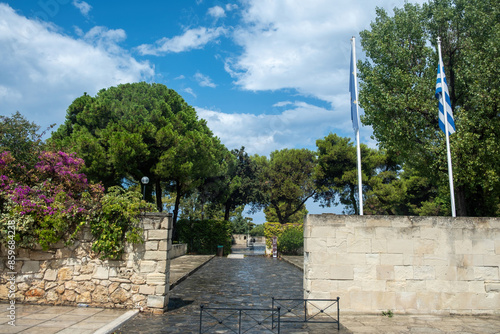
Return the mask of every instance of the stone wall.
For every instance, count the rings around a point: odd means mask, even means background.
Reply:
[[[240,245],[247,245],[247,240],[248,236],[252,241],[254,238],[255,242],[256,243],[264,243],[266,242],[266,238],[263,236],[250,236],[246,234],[233,234],[232,236],[232,240],[233,244]]]
[[[391,309],[394,313],[461,314],[500,314],[500,218],[407,217],[403,216],[340,216],[328,214],[306,216],[304,228],[304,290],[305,298],[313,299],[318,298],[327,299],[340,297],[340,312],[355,313],[379,313]]]
[[[141,224],[144,231],[144,244],[127,245],[121,260],[114,261],[100,260],[91,250],[91,235],[88,231],[82,233],[78,241],[66,248],[62,243],[47,251],[38,250],[16,249],[15,279],[16,287],[15,298],[17,302],[60,305],[68,305],[85,304],[91,306],[119,308],[136,308],[162,314],[168,303],[169,279],[170,262],[168,254],[171,248],[171,237],[172,219],[171,215],[150,213],[141,218]],[[6,258],[6,249],[2,246],[0,256],[0,300],[8,300],[7,284],[8,274]]]
[[[173,244],[171,249],[169,253],[169,256],[170,260],[181,256],[186,255],[187,251],[187,244]]]

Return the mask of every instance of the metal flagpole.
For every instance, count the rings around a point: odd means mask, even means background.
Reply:
[[[455,200],[454,191],[453,176],[451,156],[449,136],[448,126],[449,128],[448,119],[448,115],[447,104],[445,95],[446,95],[444,87],[445,83],[444,78],[444,66],[442,61],[441,48],[441,41],[439,36],[436,42],[438,42],[439,64],[439,69],[441,84],[441,100],[443,107],[445,130],[446,139],[447,153],[448,166],[449,182],[451,199],[451,203],[452,217],[456,217]]]
[[[355,111],[355,115],[352,115],[353,119],[352,120],[355,125],[355,130],[357,146],[357,158],[358,180],[358,187],[359,209],[359,214],[363,216],[363,207],[362,184],[361,159],[360,143],[359,128],[359,109],[358,100],[357,77],[356,55],[355,48],[355,37],[353,36],[351,40],[352,44],[352,57],[351,61],[353,74],[352,72],[351,75],[354,80],[354,97]]]

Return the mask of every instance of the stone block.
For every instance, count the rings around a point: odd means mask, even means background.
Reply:
[[[74,276],[73,279],[75,281],[88,281],[92,279],[92,276],[90,275],[81,275],[77,276]]]
[[[415,240],[414,243],[414,253],[417,254],[434,254],[436,246],[437,241],[433,240],[426,239],[424,240]]]
[[[472,240],[455,240],[454,242],[455,250],[455,254],[472,254]]]
[[[161,309],[165,308],[168,304],[168,296],[162,296],[151,295],[147,296],[147,307],[153,308],[157,308]]]
[[[49,281],[55,281],[57,278],[57,270],[51,269],[47,269],[45,272],[44,276],[44,280]]]
[[[470,281],[468,282],[460,282],[467,285],[467,290],[465,291],[456,291],[459,292],[469,292],[482,293],[489,292],[486,288],[487,284],[483,281]]]
[[[92,278],[98,279],[102,279],[106,280],[109,279],[109,267],[98,266],[95,270],[93,276],[92,274]]]
[[[144,255],[144,260],[167,260],[167,255],[169,254],[165,251],[146,251]]]
[[[38,261],[24,261],[24,262],[21,269],[21,273],[25,274],[32,273],[36,273],[40,271],[40,262]]]
[[[474,279],[478,280],[482,280],[489,281],[499,280],[499,268],[498,266],[492,267],[474,267]]]
[[[145,244],[145,250],[147,251],[151,251],[151,250],[155,251],[158,250],[158,241],[146,241]]]
[[[495,245],[494,240],[488,239],[481,239],[477,240],[472,240],[472,254],[479,254],[483,255],[490,254],[495,254]]]
[[[55,250],[54,252],[32,251],[30,255],[30,260],[42,261],[49,260],[55,258]]]
[[[322,238],[335,237],[335,228],[332,228],[332,226],[316,226],[311,230],[310,235],[310,237],[315,238]]]
[[[347,253],[347,240],[345,239],[328,238],[326,242],[326,245],[328,253],[333,254],[343,254]]]
[[[376,267],[376,271],[377,279],[380,280],[394,280],[394,274],[395,276],[394,270],[394,266],[390,265],[379,265],[377,266]]]
[[[146,295],[154,295],[156,290],[156,286],[150,285],[141,285],[139,288],[139,293]]]
[[[493,292],[500,293],[500,282],[484,282],[485,292],[489,292],[487,293]]]
[[[457,280],[457,267],[453,266],[435,266],[435,276],[436,280],[440,280],[455,281]]]
[[[399,254],[399,253],[404,254],[412,254],[414,253],[414,249],[413,240],[401,239],[395,239],[393,240],[388,240],[387,243],[387,251],[388,253]]]
[[[376,270],[376,265],[364,265],[360,266],[355,266],[353,269],[353,278],[354,280],[363,282],[364,281],[368,281],[372,282],[377,279],[376,278],[377,275]]]
[[[394,266],[394,279],[397,280],[402,280],[413,279],[414,275],[413,270],[413,266],[406,266],[396,265],[398,266]]]
[[[351,310],[355,312],[372,312],[372,305],[373,295],[371,292],[361,291],[352,291],[350,292],[349,293],[349,297],[351,306]],[[342,299],[340,300],[341,304],[341,309],[343,305],[343,300]]]
[[[334,266],[330,266],[328,278],[336,280],[352,280],[354,277],[354,273],[353,266],[347,265],[342,266],[332,265]]]
[[[423,257],[423,265],[430,266],[448,266],[450,262],[449,256],[445,255],[424,254]]]
[[[156,287],[155,294],[158,295],[167,295],[167,294],[169,290],[169,285],[157,285]]]
[[[383,310],[388,310],[388,309],[392,310],[395,308],[396,304],[396,293],[394,292],[387,292],[389,291],[379,292],[381,291],[375,292],[371,292],[372,298],[372,302],[371,309],[372,307],[372,312],[376,310],[378,311]]]
[[[63,267],[58,270],[57,279],[61,281],[64,281],[69,280],[72,278],[73,270],[69,267]]]
[[[165,274],[157,273],[149,273],[151,274],[147,274],[146,281],[148,285],[164,285],[168,283],[167,280],[167,278]]]
[[[371,243],[371,239],[363,238],[357,238],[354,236],[352,236],[347,238],[347,252],[350,253],[360,253],[364,254],[366,253],[370,253],[372,248]]]
[[[169,230],[149,230],[148,232],[148,236],[147,240],[149,241],[154,240],[167,240],[168,238],[168,236]]]
[[[306,238],[304,241],[304,251],[310,252],[321,251],[327,248],[327,239],[325,238]]]
[[[434,267],[430,266],[414,266],[414,276],[413,278],[417,280],[431,280],[435,279],[435,271]]]
[[[387,281],[381,280],[363,280],[361,281],[354,281],[354,282],[357,286],[361,283],[361,290],[364,291],[394,291],[392,290],[388,290],[387,287]],[[350,281],[345,281],[348,282]]]
[[[380,257],[380,264],[383,265],[402,265],[404,264],[403,259],[403,254],[381,254]]]
[[[169,248],[169,243],[171,246],[171,241],[163,240],[162,240],[158,242],[158,250],[161,251],[167,251]]]
[[[495,250],[495,254],[500,255],[500,238],[499,240],[495,240],[494,244]]]
[[[366,265],[366,254],[356,253],[350,253],[346,254],[341,254],[336,256],[334,264],[337,265],[347,265],[362,266]],[[316,261],[316,253],[314,253],[313,256],[315,262],[313,263],[328,263],[328,260],[331,259],[331,254],[330,256],[326,256],[321,262]]]
[[[146,273],[155,272],[157,265],[157,261],[147,261],[143,260],[140,264],[140,272],[142,273]]]
[[[407,312],[411,310],[416,310],[417,306],[417,293],[415,292],[408,292],[403,291],[396,293],[395,310],[400,310],[404,312]]]
[[[387,240],[385,239],[379,239],[377,238],[372,240],[371,244],[372,246],[371,252],[374,253],[387,253]]]

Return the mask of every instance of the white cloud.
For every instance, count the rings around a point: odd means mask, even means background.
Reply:
[[[231,11],[235,10],[239,8],[238,5],[234,4],[226,4],[225,9],[225,10],[229,12],[230,11]]]
[[[191,95],[195,98],[197,98],[197,96],[193,90],[193,89],[188,87],[188,88],[183,89],[183,91]]]
[[[73,0],[72,4],[78,9],[79,9],[82,15],[86,17],[87,17],[89,13],[92,8],[87,2],[83,1]]]
[[[86,92],[94,96],[100,89],[121,83],[134,82],[146,79],[154,75],[154,70],[148,62],[139,62],[116,44],[125,38],[125,32],[121,30],[110,30],[103,27],[96,27],[87,32],[82,39],[75,39],[59,32],[52,25],[38,21],[31,20],[19,15],[8,5],[0,4],[0,58],[0,74],[0,100],[2,113],[6,115],[18,111],[30,120],[42,126],[52,123],[63,123],[68,105],[76,98]]]
[[[271,151],[287,148],[307,148],[315,150],[315,141],[321,138],[323,133],[334,132],[338,130],[344,130],[350,126],[350,120],[346,121],[343,117],[331,110],[316,106],[300,101],[283,103],[278,106],[288,106],[281,113],[270,115],[263,114],[259,115],[249,114],[230,114],[204,108],[196,107],[199,117],[205,119],[211,130],[218,136],[228,149],[238,148],[244,145],[250,154],[268,155]]]
[[[215,6],[208,9],[208,14],[214,18],[217,19],[221,18],[226,16],[225,11],[222,7],[218,6]]]
[[[220,36],[226,34],[226,29],[222,27],[212,28],[198,27],[200,28],[190,29],[186,30],[182,35],[171,38],[163,38],[156,41],[154,45],[150,44],[142,44],[136,49],[143,55],[155,55],[157,56],[168,53],[176,53],[203,48],[206,44],[215,40]]]
[[[199,72],[197,72],[194,76],[195,80],[199,83],[200,86],[205,87],[209,87],[214,88],[217,86],[216,84],[212,82],[211,78]]]
[[[298,0],[253,0],[244,3],[242,24],[234,30],[234,41],[244,49],[240,55],[226,60],[226,71],[235,78],[235,83],[246,90],[257,91],[293,88],[303,95],[312,96],[332,103],[348,89],[350,38],[369,26],[370,22],[375,19],[375,7],[393,8],[404,4],[404,0],[368,0],[350,1],[312,0],[308,1]],[[361,46],[358,53],[361,57]]]

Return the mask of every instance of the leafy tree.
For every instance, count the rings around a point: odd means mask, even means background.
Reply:
[[[250,235],[253,236],[264,236],[264,225],[262,224],[258,225],[257,225],[250,231]]]
[[[204,182],[204,179],[218,173],[226,149],[208,128],[204,120],[199,120],[194,109],[185,102],[175,91],[160,84],[149,84],[142,82],[122,85],[101,90],[95,98],[85,94],[77,99],[69,106],[65,123],[51,136],[50,141],[53,146],[65,148],[75,152],[86,161],[85,172],[91,180],[100,181],[107,187],[122,184],[125,179],[137,185],[145,174],[151,181],[146,188],[146,199],[151,201],[154,193],[158,210],[162,211],[163,183],[177,195],[174,210],[174,226],[178,216],[180,199]]]
[[[29,168],[34,166],[37,162],[38,155],[42,152],[44,144],[42,138],[46,132],[39,133],[40,127],[33,122],[30,122],[18,112],[16,112],[10,117],[0,115],[0,152],[9,151],[12,156],[17,162]],[[25,172],[19,170],[20,175],[17,176],[21,177]],[[51,125],[46,131],[53,127],[55,125]]]
[[[258,176],[260,187],[258,202],[254,207],[261,208],[271,207],[274,211],[277,219],[279,223],[284,224],[289,223],[292,216],[305,208],[305,202],[310,198],[314,196],[316,192],[316,187],[314,181],[314,171],[316,164],[316,157],[314,152],[306,149],[285,149],[272,152],[269,160],[264,156],[256,156],[253,158],[256,162],[258,166]]]
[[[256,162],[244,151],[244,146],[239,149],[235,149],[231,151],[231,155],[228,159],[227,170],[223,177],[218,180],[218,187],[219,191],[215,200],[223,205],[224,209],[224,220],[229,220],[230,213],[240,206],[249,204],[255,200],[256,192],[258,191],[257,168]]]
[[[430,212],[449,213],[449,200],[442,202],[443,198],[449,198],[445,138],[438,126],[437,101],[434,97],[437,63],[436,38],[441,36],[443,59],[457,131],[450,139],[457,201],[457,214],[478,216],[499,214],[498,207],[500,200],[500,166],[495,162],[500,160],[500,146],[498,140],[500,133],[500,119],[498,115],[500,103],[500,94],[497,88],[500,80],[500,57],[498,53],[500,23],[498,19],[500,8],[498,1],[488,0],[435,0],[421,6],[408,3],[402,8],[396,8],[391,18],[383,9],[377,8],[377,17],[370,30],[361,31],[361,42],[368,59],[358,65],[361,81],[360,102],[365,112],[363,123],[371,125],[380,144],[392,156],[396,157],[398,163],[427,177],[430,183],[436,185],[438,194],[429,196],[425,206],[429,208],[434,207]],[[429,203],[433,200],[437,201],[433,206]]]
[[[289,217],[288,222],[288,223],[297,224],[303,224],[304,217],[307,215],[308,211],[304,205],[301,209],[297,211]],[[276,209],[272,206],[267,206],[264,210],[265,218],[267,222],[279,222],[279,219],[276,213]],[[285,211],[286,209],[287,203],[283,202],[282,203],[278,203],[278,207],[279,205],[281,211]],[[293,206],[292,209],[294,209]]]
[[[341,204],[345,206],[346,213],[350,213],[359,214],[357,155],[356,148],[349,138],[344,138],[331,133],[323,139],[317,140],[316,144],[318,148],[318,162],[316,174],[316,183],[319,190],[315,196],[315,200],[319,200],[323,206],[328,206]],[[388,174],[394,178],[397,174],[398,166],[384,153],[361,144],[361,167],[362,173],[363,193],[366,193],[376,182],[372,179],[376,177],[380,180],[380,183],[388,183]]]
[[[248,233],[253,229],[255,225],[252,221],[252,218],[249,218],[243,217],[243,210],[244,208],[245,207],[241,206],[236,209],[236,215],[231,219],[233,228],[232,233],[237,234],[244,234]]]

